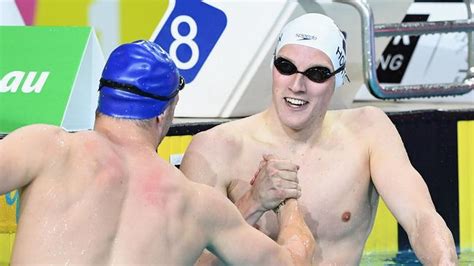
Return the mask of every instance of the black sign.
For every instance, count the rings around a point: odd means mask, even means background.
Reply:
[[[420,36],[410,36],[406,35],[404,36],[398,36],[392,37],[389,43],[383,52],[377,68],[377,76],[380,83],[399,83],[401,82],[416,46]],[[429,16],[426,14],[408,14],[404,17],[403,22],[412,22],[427,21]]]

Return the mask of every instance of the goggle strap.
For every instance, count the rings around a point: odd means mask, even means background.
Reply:
[[[114,81],[108,80],[102,78],[100,79],[99,92],[104,86],[109,87],[115,89],[124,91],[142,96],[154,99],[161,101],[168,101],[173,98],[178,94],[179,90],[175,90],[172,94],[168,96],[164,96],[156,95],[146,92],[133,85],[120,83]],[[181,85],[181,79],[180,81],[180,87]]]

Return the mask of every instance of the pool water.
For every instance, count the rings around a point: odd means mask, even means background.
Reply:
[[[389,252],[385,253],[381,252],[368,253],[364,255],[359,265],[422,265],[420,261],[417,258],[412,250],[407,250],[396,253]],[[458,251],[459,265],[474,265],[474,250],[464,250],[461,252]]]

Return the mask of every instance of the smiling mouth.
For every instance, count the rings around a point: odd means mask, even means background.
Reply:
[[[309,103],[310,102],[299,99],[288,97],[284,97],[284,99],[290,106],[295,107],[301,107]]]

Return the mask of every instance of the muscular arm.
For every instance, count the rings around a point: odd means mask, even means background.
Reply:
[[[211,230],[211,234],[208,249],[215,254],[223,261],[227,264],[234,265],[307,265],[311,264],[315,245],[314,238],[304,222],[303,218],[297,206],[296,200],[288,200],[287,204],[280,209],[279,220],[281,224],[278,240],[279,245],[263,234],[246,223],[231,202],[226,199],[216,196],[211,192],[206,192],[210,197],[205,200],[213,206],[213,211],[207,215],[210,220],[206,222]]]
[[[314,255],[315,249],[315,241],[312,234],[306,224],[305,224],[303,216],[298,208],[297,200],[293,199],[286,200],[286,204],[279,209],[278,218],[280,229],[277,241],[279,244],[287,248],[291,253],[293,261],[297,265],[309,265]]]
[[[184,155],[180,169],[184,173],[186,177],[195,182],[205,184],[213,187],[227,197],[227,187],[230,181],[226,175],[227,171],[223,168],[233,163],[232,159],[239,151],[239,145],[238,141],[224,134],[218,134],[218,132],[210,131],[200,133],[194,136]],[[257,203],[253,200],[248,190],[235,204],[246,221],[250,224],[254,225],[265,211],[259,207]]]
[[[59,128],[46,125],[34,125],[21,128],[13,132],[0,141],[0,195],[22,187],[28,184],[40,173],[44,166],[46,160],[50,161],[55,160],[50,156],[54,153],[55,147],[52,141],[57,141],[59,136],[63,131]]]
[[[442,218],[436,211],[427,187],[421,176],[412,166],[406,153],[404,146],[396,129],[388,118],[381,110],[370,108],[367,112],[367,117],[370,140],[369,144],[370,170],[373,182],[377,190],[408,235],[410,243],[417,256],[424,264],[435,265],[450,263],[455,263],[457,259],[452,235]]]

